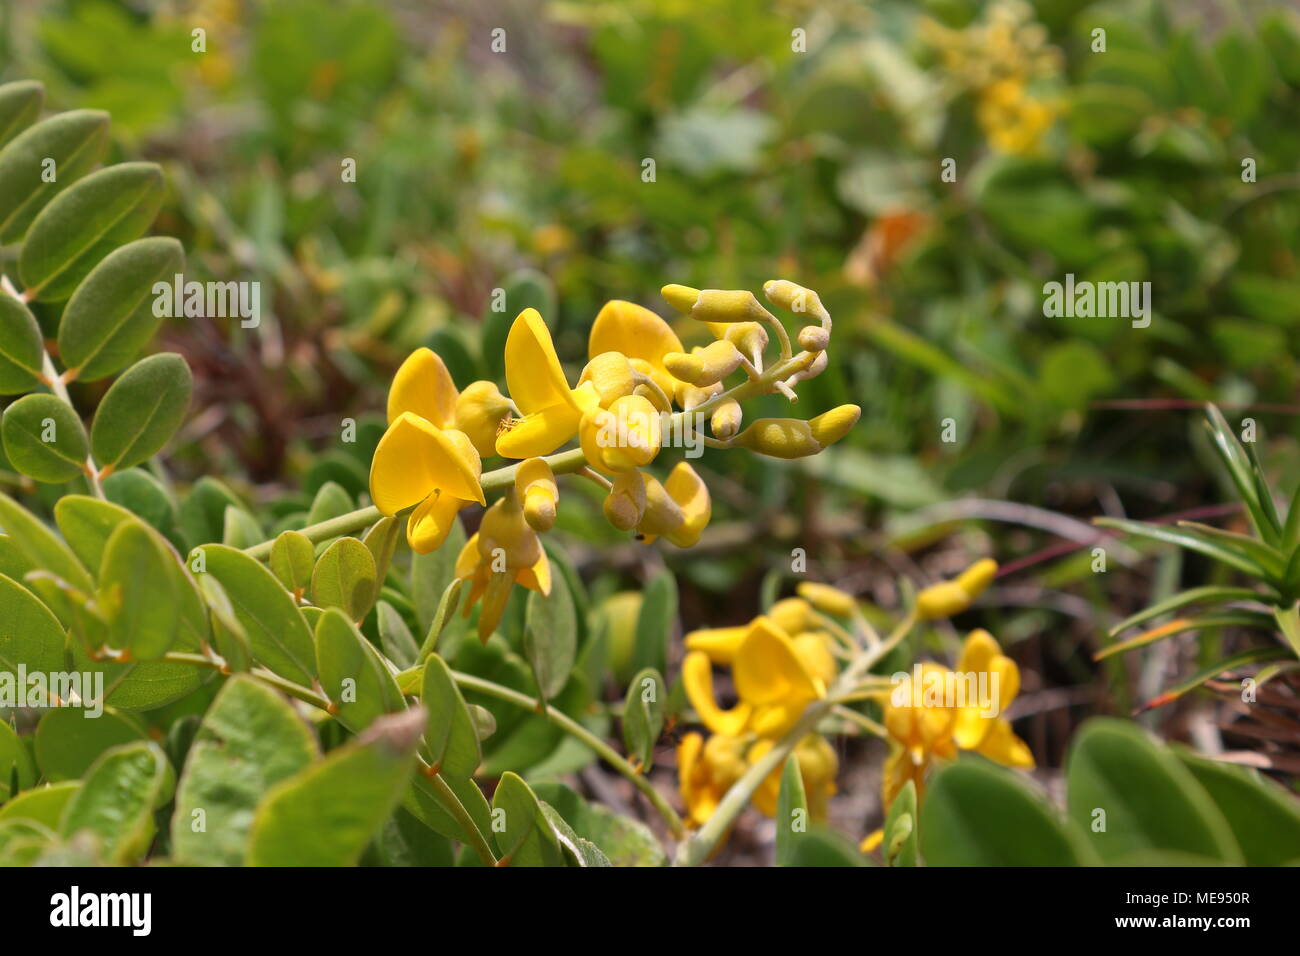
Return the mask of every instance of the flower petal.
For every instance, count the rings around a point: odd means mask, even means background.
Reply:
[[[557,356],[549,330],[539,313],[530,307],[519,314],[512,325],[505,346],[506,381],[511,398],[524,416],[531,416],[557,405],[572,405],[568,383]]]
[[[564,401],[547,407],[516,421],[511,428],[498,436],[496,442],[496,452],[504,458],[523,459],[548,455],[567,442],[577,433],[581,414],[577,409]]]
[[[814,680],[800,661],[790,638],[763,616],[752,621],[750,631],[738,649],[733,670],[737,691],[742,700],[755,706],[781,704],[800,707],[821,696]]]
[[[407,528],[407,539],[412,550],[420,555],[430,553],[442,545],[454,524],[458,512],[470,502],[444,493],[435,493],[426,498],[409,517]]]
[[[688,698],[705,726],[715,733],[727,736],[737,736],[742,732],[750,717],[751,707],[743,701],[729,710],[722,710],[718,705],[714,694],[711,665],[707,655],[701,652],[691,652],[686,655],[682,667],[682,678]]]
[[[1027,745],[1014,732],[1009,721],[1004,718],[996,718],[976,752],[998,763],[1015,768],[1031,769],[1036,765],[1032,753]]]
[[[622,300],[611,300],[602,307],[593,324],[589,338],[588,354],[589,360],[604,352],[617,351],[631,359],[643,359],[658,368],[663,368],[663,356],[669,352],[683,352],[682,343],[666,321],[647,308]]]
[[[372,462],[370,478],[371,498],[382,514],[391,515],[420,502],[437,490],[455,497],[483,503],[485,499],[479,482],[480,465],[476,454],[468,455],[472,448],[467,442],[461,443],[428,421],[409,412],[403,412],[389,427],[376,448]]]
[[[398,369],[389,391],[387,403],[387,418],[390,425],[404,412],[411,412],[441,428],[453,427],[455,423],[455,409],[458,393],[455,385],[441,358],[429,348],[420,348],[411,354]]]

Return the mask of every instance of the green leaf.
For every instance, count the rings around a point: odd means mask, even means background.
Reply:
[[[860,867],[866,865],[866,861],[853,845],[839,835],[824,828],[818,827],[801,836],[794,846],[788,865],[794,867]]]
[[[57,841],[57,836],[47,827],[34,821],[22,819],[0,821],[0,866],[30,866],[39,861],[49,846]]]
[[[173,852],[180,861],[194,864],[243,865],[255,809],[271,787],[306,769],[320,752],[314,736],[286,698],[249,677],[234,677],[221,689],[205,715],[191,747],[179,783],[171,832]]]
[[[929,787],[921,812],[920,847],[927,863],[932,866],[1077,866],[1092,863],[1086,847],[1040,796],[1014,773],[976,758],[967,758],[939,770]]]
[[[65,495],[54,506],[54,516],[59,529],[78,559],[88,567],[98,569],[102,566],[104,551],[110,536],[123,522],[135,520],[134,515],[126,509],[118,505],[85,495]]]
[[[0,150],[0,245],[12,244],[21,239],[36,216],[57,193],[74,182],[97,164],[107,150],[110,116],[105,112],[94,110],[77,110],[57,115],[26,129]],[[49,167],[46,159],[53,160],[54,182],[47,182],[48,175],[43,175]]]
[[[569,590],[561,576],[553,580],[550,596],[531,590],[527,598],[523,646],[543,699],[549,699],[559,694],[567,684],[576,654],[576,619],[574,605]]]
[[[1127,629],[1167,613],[1195,603],[1243,601],[1249,600],[1267,601],[1269,596],[1248,588],[1217,586],[1204,586],[1177,593],[1166,599],[1156,603],[1133,615],[1110,628],[1109,634],[1112,638]]]
[[[59,707],[46,712],[37,727],[34,739],[35,757],[43,776],[50,782],[81,779],[102,753],[113,747],[147,739],[142,727],[110,707],[97,717],[92,717],[92,712],[78,708]]]
[[[368,529],[362,539],[373,558],[376,570],[376,594],[385,580],[402,531],[402,521],[395,516],[386,516]]]
[[[608,867],[612,865],[608,858],[594,843],[579,836],[556,809],[543,801],[539,801],[544,816],[560,845],[568,864],[577,867]]]
[[[323,608],[341,608],[353,622],[362,620],[374,603],[378,589],[375,561],[369,549],[358,538],[342,537],[333,542],[321,555],[317,561],[311,579],[312,603]]]
[[[221,584],[212,575],[202,575],[199,579],[199,588],[209,612],[214,646],[224,661],[226,669],[233,673],[247,672],[251,669],[253,658],[247,635],[234,610],[233,605]]]
[[[643,600],[637,622],[633,665],[638,669],[649,667],[656,668],[661,672],[665,669],[668,650],[676,620],[678,599],[675,579],[669,571],[662,569],[645,584]]]
[[[266,535],[252,514],[240,507],[227,506],[223,518],[221,543],[240,550],[261,543]]]
[[[1209,759],[1180,748],[1174,748],[1172,752],[1194,776],[1226,818],[1248,866],[1280,866],[1300,858],[1300,809],[1294,796],[1253,770]]]
[[[540,782],[533,789],[540,799],[557,810],[576,834],[594,844],[616,866],[663,866],[667,864],[667,858],[662,846],[646,825],[637,820],[615,814],[598,804],[588,803],[569,787],[556,782]]]
[[[468,835],[457,820],[452,817],[435,797],[433,779],[420,772],[404,798],[404,807],[422,823],[437,833],[451,839],[464,842]],[[459,778],[442,775],[443,780],[456,796],[470,817],[475,827],[484,838],[491,832],[491,809],[478,785],[470,778]]]
[[[1233,567],[1261,580],[1270,580],[1269,575],[1263,567],[1239,551],[1185,530],[1121,519],[1097,518],[1092,522],[1098,526],[1112,528],[1130,534],[1176,545],[1202,554]]]
[[[1228,626],[1257,628],[1269,631],[1273,631],[1273,617],[1261,612],[1243,610],[1220,613],[1211,613],[1185,618],[1178,618],[1106,647],[1094,655],[1094,660],[1100,660],[1136,649],[1181,633]]]
[[[315,561],[314,547],[310,539],[300,532],[293,530],[286,530],[277,536],[272,546],[269,562],[270,568],[282,585],[297,596],[303,595],[310,584]]]
[[[12,295],[0,294],[0,395],[18,394],[30,391],[38,385],[43,363],[44,348],[41,330],[35,318],[24,304]]]
[[[6,720],[0,719],[0,804],[10,797],[12,782],[16,779],[19,789],[30,787],[37,778],[37,771],[26,745]]]
[[[453,619],[459,606],[464,584],[464,580],[456,578],[451,580],[446,587],[437,606],[424,641],[417,654],[416,663],[420,664],[437,649],[440,638]]]
[[[624,742],[628,753],[643,771],[653,766],[654,749],[663,729],[668,694],[666,684],[660,673],[653,668],[645,668],[635,675],[629,683],[625,698],[622,721]]]
[[[165,188],[161,169],[154,163],[134,162],[112,166],[88,175],[54,198],[32,222],[19,256],[19,273],[27,294],[41,301],[59,301],[67,298],[98,263],[113,249],[140,236],[150,226],[161,205]]]
[[[918,814],[916,785],[909,779],[890,805],[883,828],[884,835],[883,850],[886,861],[892,866],[903,867],[913,867],[917,865],[918,851],[918,837],[917,828]]]
[[[1153,743],[1139,727],[1119,720],[1100,718],[1088,722],[1076,735],[1067,761],[1068,813],[1103,860],[1112,864],[1145,851],[1176,852],[1237,864],[1242,858],[1226,820],[1194,777],[1169,752]],[[923,847],[927,846],[928,832],[922,832]],[[926,810],[934,798],[932,794],[926,798]]]
[[[82,783],[78,780],[68,780],[25,791],[0,807],[0,822],[19,820],[35,822],[53,831],[57,830],[61,818],[70,799],[79,791]]]
[[[47,394],[31,394],[18,399],[5,410],[0,426],[6,455],[15,469],[36,480],[51,483],[67,482],[84,473],[88,449],[87,437],[81,421],[69,406],[54,396]]]
[[[16,682],[19,665],[23,665],[28,673],[53,673],[65,670],[64,643],[65,639],[63,627],[53,613],[26,588],[9,578],[0,574],[0,673],[10,673]]]
[[[805,789],[797,757],[792,752],[787,758],[782,771],[775,821],[776,831],[775,861],[777,866],[790,866],[795,857],[799,840],[807,832],[810,820]]]
[[[384,661],[348,618],[336,608],[330,608],[323,613],[315,628],[315,643],[321,688],[332,703],[331,711],[350,731],[359,732],[383,715],[405,710],[405,702],[391,672]]]
[[[418,709],[380,719],[353,743],[334,749],[322,760],[272,788],[256,809],[247,863],[262,866],[353,866],[402,798],[411,780],[416,745],[425,717]]]
[[[478,768],[482,755],[477,725],[445,662],[437,654],[429,656],[424,666],[421,701],[427,713],[427,726],[424,733],[424,740],[429,753],[431,767],[448,779],[465,779],[471,777]]]
[[[164,319],[155,311],[155,284],[165,280],[170,287],[174,276],[183,272],[185,259],[182,246],[176,239],[168,237],[150,237],[131,242],[113,251],[94,267],[72,295],[64,311],[58,327],[59,355],[65,367],[81,381],[94,381],[117,372],[128,365],[138,352],[148,344]]]
[[[109,388],[98,409],[92,426],[91,441],[94,456],[98,465],[116,470],[131,467],[151,457],[169,441],[184,419],[192,394],[192,377],[185,359],[174,353],[162,353],[141,360],[130,368]]]
[[[408,668],[414,665],[419,649],[409,628],[399,612],[386,601],[379,601],[376,608],[376,621],[381,647],[385,655],[400,668]]]
[[[488,370],[488,379],[500,380],[504,374],[504,351],[506,339],[514,318],[527,308],[534,308],[544,317],[554,316],[556,299],[553,283],[547,276],[534,270],[520,269],[506,276],[501,286],[503,296],[493,296],[482,322],[482,339],[480,353]]]
[[[315,524],[344,515],[353,509],[355,503],[342,486],[332,481],[327,481],[317,492],[308,513],[307,525]]]
[[[456,559],[467,539],[461,522],[456,518],[442,547],[426,554],[414,554],[411,563],[411,595],[417,611],[417,619],[421,629],[427,633],[437,614],[449,586],[453,579]]]
[[[191,548],[204,544],[221,541],[224,528],[225,513],[228,506],[244,509],[243,503],[221,482],[205,475],[195,483],[180,507],[179,517],[182,535]]]
[[[177,577],[170,573],[169,565],[175,562],[174,556],[166,551],[153,530],[135,519],[122,522],[112,534],[105,547],[99,577],[100,606],[108,612],[110,647],[128,650],[132,659],[155,660],[167,652],[176,638],[180,620],[182,595]]]
[[[1250,463],[1236,436],[1218,408],[1212,404],[1206,404],[1206,426],[1211,436],[1214,448],[1226,467],[1258,535],[1269,543],[1275,543],[1281,531],[1271,521],[1258,497]]]
[[[542,810],[536,795],[517,774],[506,772],[501,778],[493,797],[494,825],[499,818],[500,824],[494,827],[494,837],[501,865],[518,866],[564,866],[564,860],[555,832]]]
[[[147,849],[154,832],[153,811],[163,798],[170,768],[160,747],[150,742],[137,742],[114,748],[104,753],[89,770],[81,788],[73,796],[64,811],[59,828],[60,835],[68,839],[86,830],[99,838],[102,856],[112,862],[123,864],[139,859]]]
[[[211,544],[201,548],[207,573],[214,575],[224,588],[245,631],[255,658],[276,673],[297,683],[310,686],[317,670],[312,635],[296,604],[267,568],[241,551],[222,545]]]
[[[45,92],[43,85],[37,81],[26,80],[0,85],[0,146],[4,145],[33,123],[39,115],[44,102]]]
[[[137,467],[109,474],[102,482],[102,488],[108,501],[120,505],[159,531],[178,548],[184,547],[184,543],[178,531],[178,509],[173,495],[167,486],[150,472]]]
[[[88,592],[94,587],[91,577],[69,548],[49,529],[4,493],[0,491],[0,529],[7,533],[10,544],[29,564],[53,573],[76,587]]]

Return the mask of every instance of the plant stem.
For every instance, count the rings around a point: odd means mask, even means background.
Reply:
[[[52,358],[48,352],[42,350],[42,374],[55,396],[66,405],[76,416],[80,417],[71,400],[64,381],[54,366]],[[100,481],[98,467],[88,451],[84,469],[92,491],[96,497],[102,500],[105,498]]]
[[[647,799],[664,819],[674,837],[679,839],[686,833],[681,818],[657,789],[623,757],[597,736],[567,715],[552,707],[543,708],[542,702],[514,690],[476,676],[452,670],[451,677],[461,688],[478,691],[535,713],[541,713],[549,721],[586,745],[632,783]]]

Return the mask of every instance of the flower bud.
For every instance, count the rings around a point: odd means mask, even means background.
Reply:
[[[737,369],[743,357],[732,342],[723,339],[713,342],[688,354],[678,352],[668,353],[664,358],[665,367],[676,378],[697,386],[708,386],[719,382]]]
[[[716,395],[720,394],[724,389],[722,383],[715,383],[709,386],[701,387],[695,386],[685,382],[677,381],[674,389],[673,398],[682,409],[689,411]]]
[[[646,506],[646,490],[644,478],[639,471],[633,469],[614,476],[612,487],[603,504],[603,511],[608,521],[616,528],[626,531],[632,530],[641,522]]]
[[[768,617],[779,627],[790,635],[798,634],[808,629],[811,625],[811,608],[805,600],[795,597],[776,601],[768,611]]]
[[[547,532],[555,525],[558,488],[552,471],[548,463],[542,458],[532,458],[521,463],[516,470],[515,483],[515,492],[522,505],[525,519],[530,527],[537,532]]]
[[[700,290],[687,286],[675,284],[670,284],[662,287],[661,294],[673,309],[684,315],[689,315],[700,295]]]
[[[810,423],[799,419],[757,419],[733,439],[734,444],[768,456],[785,459],[795,459],[815,454],[822,450],[822,445],[814,437]]]
[[[949,617],[967,610],[971,603],[971,595],[955,581],[946,581],[925,588],[917,595],[916,604],[917,615],[922,620],[935,620]]]
[[[503,422],[511,416],[512,405],[501,393],[496,383],[488,381],[475,381],[459,394],[454,407],[455,427],[467,435],[481,457],[489,457],[496,454],[495,447],[497,434]]]
[[[712,414],[710,422],[713,435],[720,440],[726,441],[735,436],[739,429],[743,413],[740,404],[734,399],[729,398],[724,401],[716,408]]]
[[[856,608],[856,601],[851,595],[834,587],[814,582],[802,582],[797,587],[797,593],[822,612],[837,617],[849,617]]]
[[[814,439],[824,448],[839,440],[857,423],[862,410],[858,405],[845,404],[830,410],[812,419],[809,423]]]
[[[810,325],[802,328],[798,334],[798,342],[801,348],[808,351],[819,352],[823,351],[828,347],[830,335],[828,331],[820,326]]]
[[[765,326],[757,322],[734,323],[726,328],[721,337],[733,343],[742,354],[754,362],[760,361],[763,353],[769,342],[768,334]]]
[[[797,314],[809,313],[816,315],[825,311],[817,293],[788,280],[770,280],[763,285],[764,296],[773,304]]]
[[[956,582],[973,600],[983,593],[992,582],[997,574],[998,566],[997,562],[990,558],[986,558],[974,563],[957,577]]]

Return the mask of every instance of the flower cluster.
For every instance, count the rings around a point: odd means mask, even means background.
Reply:
[[[487,506],[486,492],[502,491],[458,557],[455,576],[471,584],[466,612],[481,601],[478,633],[484,641],[498,625],[513,584],[549,594],[550,570],[539,536],[555,524],[559,495],[556,474],[575,473],[604,489],[603,511],[610,524],[648,543],[661,536],[681,548],[694,545],[709,522],[712,507],[707,487],[687,461],[679,461],[662,482],[646,470],[675,435],[696,447],[741,448],[784,459],[813,455],[845,435],[861,414],[857,405],[844,405],[811,419],[758,419],[742,429],[742,401],[776,391],[795,401],[794,386],[824,371],[832,321],[816,293],[785,280],[771,280],[763,288],[769,302],[811,320],[797,333],[797,354],[783,325],[747,290],[698,290],[674,284],[662,290],[670,305],[714,338],[688,351],[672,327],[652,310],[618,299],[603,306],[590,331],[587,363],[572,386],[540,313],[526,308],[512,323],[505,344],[506,397],[494,382],[476,381],[459,391],[440,357],[426,347],[416,351],[399,367],[387,399],[388,428],[375,450],[370,477],[371,498],[380,512],[389,516],[411,509],[407,526],[408,544],[419,554],[437,549],[445,540],[460,510],[471,503]],[[519,462],[485,474],[481,463],[494,455]],[[770,332],[775,336],[780,356],[766,364]],[[734,375],[745,379],[729,388],[724,381]]]
[[[691,823],[705,823],[723,795],[740,776],[798,723],[810,703],[824,698],[838,671],[832,635],[819,627],[818,616],[808,601],[796,597],[777,602],[767,615],[757,617],[747,625],[694,631],[685,638],[687,653],[681,669],[685,691],[701,723],[712,733],[707,741],[697,732],[684,737],[677,752],[680,790]],[[813,819],[824,817],[827,800],[834,792],[838,761],[829,743],[817,733],[809,733],[794,747]],[[714,695],[712,666],[729,667],[739,702],[729,709],[720,708]],[[754,804],[768,816],[774,815],[781,777],[779,768],[768,777],[754,794]]]
[[[1051,99],[1032,95],[1028,89],[1033,80],[1060,76],[1062,58],[1059,50],[1049,44],[1046,28],[1033,21],[1033,8],[1022,0],[998,0],[989,6],[984,19],[958,31],[931,20],[923,21],[925,37],[938,52],[951,76],[962,89],[972,91],[977,98],[976,119],[992,146],[1000,152],[1015,154],[1033,153],[1060,111]]]

